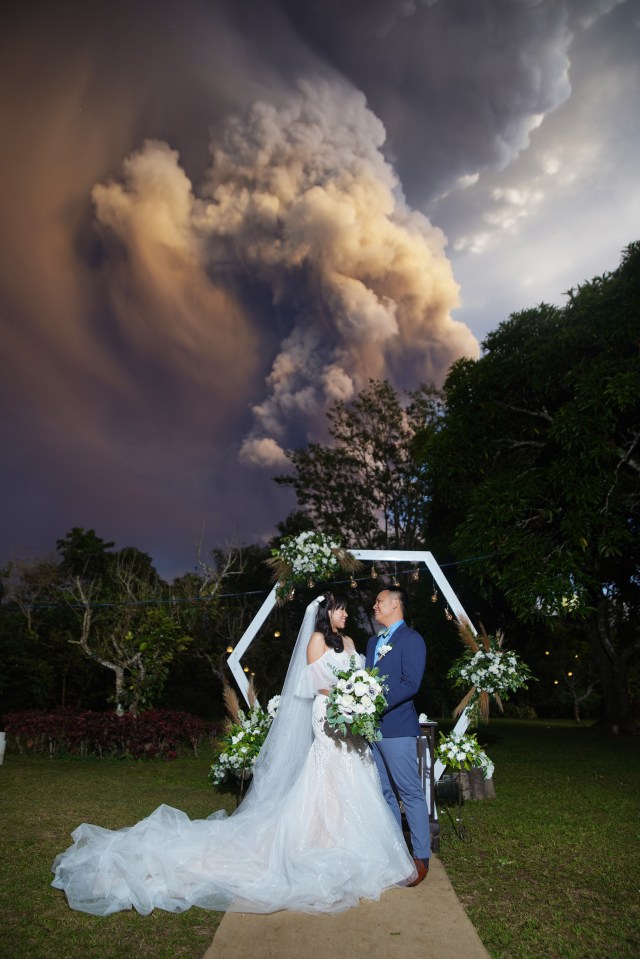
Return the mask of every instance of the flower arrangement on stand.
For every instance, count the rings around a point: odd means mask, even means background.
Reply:
[[[362,565],[354,556],[345,549],[337,539],[316,531],[305,531],[295,536],[284,537],[277,549],[272,549],[272,557],[265,562],[274,570],[274,579],[277,584],[277,600],[281,603],[292,597],[297,586],[304,585],[312,587],[317,583],[332,578],[341,570],[351,574],[359,570]]]
[[[334,670],[337,680],[327,699],[326,715],[328,724],[344,736],[350,735],[360,736],[370,744],[382,738],[378,726],[383,712],[386,707],[385,689],[377,667],[370,669],[358,666],[356,658],[351,656],[349,668],[344,670]]]
[[[504,636],[499,629],[495,635],[488,635],[482,626],[478,637],[474,634],[468,621],[464,620],[458,623],[458,629],[461,639],[467,648],[462,657],[456,660],[447,674],[454,686],[472,686],[454,710],[454,717],[459,716],[467,706],[474,718],[488,719],[491,697],[499,708],[503,712],[503,700],[507,700],[510,693],[525,686],[532,677],[530,670],[517,654],[503,648]]]
[[[232,778],[240,782],[240,796],[242,796],[245,784],[251,776],[253,768],[277,711],[280,697],[275,695],[269,702],[265,711],[257,700],[254,689],[250,686],[250,710],[246,712],[240,708],[237,694],[227,685],[224,690],[224,698],[230,718],[224,733],[220,738],[221,749],[210,768],[208,779],[216,788]]]
[[[468,792],[470,789],[470,778],[472,770],[481,769],[485,782],[493,777],[494,766],[478,741],[476,734],[458,733],[454,730],[448,736],[440,731],[440,740],[435,752],[435,758],[441,761],[457,778],[457,789],[456,793],[459,812],[455,823],[446,805],[447,811],[455,832],[459,839],[466,838],[466,832],[460,814],[460,809],[465,793],[463,783],[464,773],[469,780],[466,784]]]
[[[440,760],[446,767],[454,771],[466,770],[482,765],[480,758],[485,755],[479,743],[475,734],[459,734],[454,731],[448,735],[440,732],[440,741],[435,753],[435,758]]]

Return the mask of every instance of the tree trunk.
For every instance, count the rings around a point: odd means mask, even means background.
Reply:
[[[124,693],[124,670],[120,667],[114,664],[111,668],[114,668],[116,691],[116,711],[118,715],[123,715],[125,711],[124,706],[124,702],[125,698]]]
[[[622,731],[637,731],[637,725],[631,705],[628,687],[628,658],[618,652],[610,639],[607,620],[606,602],[598,601],[596,612],[589,620],[585,621],[584,626],[601,679],[604,708],[604,719],[611,732],[616,734]]]

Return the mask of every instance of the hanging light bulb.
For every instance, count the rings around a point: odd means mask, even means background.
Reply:
[[[419,570],[417,567],[412,571],[411,575],[411,579],[415,582],[419,581],[419,577],[420,575]]]
[[[378,574],[376,569],[374,565],[372,565],[370,576],[371,576],[371,579],[375,579],[374,580],[378,578]]]
[[[228,653],[232,653],[234,648],[234,647],[230,645],[226,647],[226,652]]]
[[[453,620],[453,615],[450,610],[448,606],[445,609],[445,618],[449,621]]]
[[[394,574],[392,582],[395,587],[400,587],[400,583],[397,576],[397,567],[394,563]]]
[[[289,593],[287,598],[290,602],[294,597],[295,593],[295,588],[292,588]]]
[[[352,575],[350,582],[350,588],[353,589],[357,589],[357,582],[353,576]]]
[[[279,638],[281,635],[281,633],[279,629],[276,629],[273,634],[275,638]]]
[[[438,599],[438,592],[435,586],[433,592],[431,596],[431,601],[432,603],[436,603]]]
[[[245,666],[244,668],[244,672],[247,673],[250,671],[248,666]]]
[[[309,577],[307,581],[307,585],[309,588],[313,588],[315,585],[313,578]]]

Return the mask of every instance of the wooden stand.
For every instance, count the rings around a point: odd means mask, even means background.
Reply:
[[[434,756],[436,733],[438,726],[436,722],[428,721],[421,724],[421,736],[417,737],[417,752],[419,772],[429,811],[431,845],[432,851],[439,852],[439,836],[440,828],[435,800]]]
[[[485,780],[482,768],[471,768],[473,769],[460,771],[459,778],[462,801],[468,801],[497,798],[493,778]]]

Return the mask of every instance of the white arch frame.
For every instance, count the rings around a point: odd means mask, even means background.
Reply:
[[[434,557],[431,551],[383,550],[351,549],[351,555],[360,560],[376,561],[406,562],[416,564],[424,564],[430,572],[453,614],[459,622],[466,620],[470,624],[474,634],[478,634],[470,619]],[[229,656],[227,662],[245,700],[248,705],[248,696],[249,682],[243,668],[241,658],[250,646],[257,634],[276,604],[276,586],[274,586],[237,644]],[[466,708],[459,718],[454,731],[462,735],[469,727],[469,717]],[[438,759],[434,768],[435,781],[439,780],[444,770],[444,766]]]

